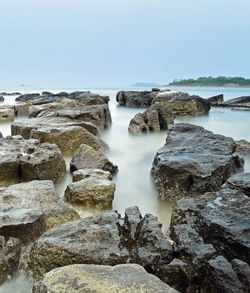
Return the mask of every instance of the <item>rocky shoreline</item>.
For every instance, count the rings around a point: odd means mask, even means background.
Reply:
[[[99,136],[103,129],[110,127],[112,122],[109,106],[109,97],[81,91],[70,93],[63,92],[56,94],[48,92],[20,95],[15,105],[0,109],[0,118],[3,110],[12,109],[11,121],[20,114],[28,116],[23,122],[12,122],[11,129],[12,136],[0,138],[0,279],[1,283],[18,270],[24,271],[34,282],[33,292],[143,292],[225,292],[250,292],[250,223],[248,217],[250,210],[249,198],[250,190],[249,183],[250,173],[244,173],[244,155],[250,154],[249,141],[235,142],[232,138],[213,133],[201,127],[185,123],[175,125],[174,117],[185,116],[208,115],[210,108],[224,104],[232,106],[250,103],[246,98],[225,102],[221,95],[206,99],[180,92],[155,90],[142,92],[120,91],[115,98],[120,105],[138,108],[148,108],[142,113],[137,113],[130,123],[129,131],[134,134],[165,130],[167,136],[165,145],[156,153],[151,172],[160,196],[172,200],[174,204],[170,227],[166,236],[162,231],[162,227],[155,216],[150,214],[142,215],[138,207],[127,207],[124,217],[112,208],[116,187],[111,174],[116,174],[119,168],[104,154],[109,147]],[[65,155],[71,156],[70,166],[73,182],[68,185],[62,198],[55,192],[54,183],[62,181],[66,172]],[[73,205],[95,209],[97,214],[82,219]]]

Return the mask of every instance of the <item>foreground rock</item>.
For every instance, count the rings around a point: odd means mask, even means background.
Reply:
[[[90,169],[88,168],[97,169],[101,169],[105,171],[109,171],[112,174],[117,172],[118,171],[118,167],[111,162],[106,158],[104,154],[99,151],[97,151],[93,148],[92,147],[85,144],[82,144],[77,151],[73,157],[70,163],[70,169],[72,172],[81,169]]]
[[[87,170],[79,170],[83,172],[76,171],[77,175],[73,173],[73,178],[74,182],[68,185],[64,195],[66,200],[72,203],[79,204],[88,207],[98,209],[112,209],[112,204],[114,197],[115,187],[115,183],[111,182],[107,177],[106,171],[100,170],[93,170],[89,169]],[[75,180],[79,178],[81,180]]]
[[[149,214],[145,215],[143,219],[137,207],[126,209],[124,220],[116,211],[110,211],[102,213],[77,221],[69,222],[48,231],[36,241],[31,250],[30,257],[30,267],[36,274],[40,275],[55,268],[71,264],[86,264],[115,265],[130,262],[140,264],[152,272],[158,274],[161,265],[171,262],[173,253],[171,244],[161,231],[161,227],[156,218]]]
[[[44,180],[36,180],[28,182],[13,185],[4,188],[0,188],[0,235],[3,235],[7,237],[14,237],[19,239],[23,242],[28,242],[37,238],[47,230],[67,221],[79,219],[79,217],[77,213],[62,202],[56,192],[52,181]]]
[[[199,126],[188,124],[176,124],[170,130],[165,144],[157,153],[153,161],[152,173],[154,181],[161,197],[166,197],[171,199],[175,199],[181,196],[194,195],[198,195],[208,191],[218,190],[223,183],[233,174],[243,169],[244,161],[234,154],[236,150],[236,144],[232,138],[227,137],[210,132]]]
[[[66,166],[61,152],[55,144],[46,143],[42,143],[34,139],[26,140],[19,136],[13,136],[15,137],[0,138],[0,186],[8,185],[9,184],[38,179],[42,180],[49,179],[55,182],[60,181],[66,173]]]
[[[10,274],[17,269],[19,262],[20,255],[21,251],[21,247],[20,242],[16,239],[11,237],[9,238],[5,238],[4,236],[0,236],[0,284],[4,282],[8,275]]]
[[[249,292],[250,271],[249,267],[250,253],[250,225],[248,217],[250,210],[250,202],[248,196],[238,190],[227,189],[223,189],[217,192],[213,192],[202,195],[195,198],[187,198],[179,200],[174,207],[171,222],[170,231],[170,235],[175,244],[175,255],[178,257],[172,263],[165,265],[162,269],[163,280],[176,288],[181,292]]]
[[[225,186],[226,187],[233,189],[242,191],[244,193],[248,196],[250,196],[250,173],[238,173],[229,178],[226,183]]]
[[[91,292],[100,293],[118,293],[116,292],[127,293],[143,292],[152,293],[173,293],[178,291],[171,288],[156,277],[146,272],[143,267],[135,264],[129,264],[117,265],[113,267],[109,266],[91,265],[81,265],[78,264],[55,269],[45,275],[42,281],[34,285],[33,292],[36,293],[54,293],[52,292],[63,293]]]
[[[145,111],[146,112],[136,114],[134,118],[130,121],[129,127],[129,131],[134,134],[143,133],[152,131],[167,130],[170,124],[173,124],[174,120],[174,116],[173,116],[172,112],[169,111],[166,106],[160,104],[156,104],[151,106],[150,107],[150,108]]]

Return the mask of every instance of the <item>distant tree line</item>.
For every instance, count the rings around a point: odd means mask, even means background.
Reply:
[[[208,76],[210,77],[200,77],[196,79],[177,79],[170,83],[168,84],[171,85],[191,86],[225,86],[229,85],[242,86],[250,86],[250,79],[248,79],[241,77],[226,77],[222,76],[216,77]]]

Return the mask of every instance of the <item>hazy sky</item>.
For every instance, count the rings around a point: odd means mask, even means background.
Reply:
[[[250,77],[250,0],[244,0],[65,0],[0,0],[0,88],[9,85],[23,84],[47,86],[80,86],[125,85],[140,81],[152,81],[160,83],[166,83],[176,78],[183,78],[213,75],[241,76]]]

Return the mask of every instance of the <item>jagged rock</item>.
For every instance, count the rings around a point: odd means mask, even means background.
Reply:
[[[127,293],[143,292],[152,293],[177,293],[177,291],[173,289],[153,275],[146,272],[143,267],[135,264],[125,264],[113,266],[85,265],[75,264],[77,265],[73,265],[55,269],[46,274],[41,282],[35,284],[33,290],[34,293],[54,293],[52,292],[63,293],[91,292],[100,293],[118,293],[116,292]]]
[[[15,116],[14,109],[12,106],[6,106],[2,108],[0,108],[0,122],[9,120],[12,121],[13,121]]]
[[[152,102],[153,104],[158,103],[165,105],[168,109],[168,110],[173,112],[175,116],[193,116],[202,114],[207,113],[210,111],[210,104],[208,100],[204,99],[199,96],[193,95],[189,95],[188,93],[172,91],[163,91],[159,93],[158,93],[156,97],[155,96]]]
[[[109,171],[112,174],[117,172],[118,171],[118,167],[108,160],[104,154],[99,151],[97,151],[93,148],[92,147],[85,144],[82,144],[77,151],[73,157],[70,163],[70,169],[72,172],[81,169],[89,168],[96,169],[101,169],[105,171]]]
[[[4,102],[4,97],[0,95],[0,102]]]
[[[15,137],[0,138],[0,186],[23,181],[28,181],[38,179],[42,180],[49,179],[53,180],[55,182],[60,181],[66,173],[66,166],[61,152],[55,144],[45,143],[41,143],[37,140],[34,139],[26,140],[19,136],[13,136]]]
[[[20,183],[6,187],[0,188],[0,235],[3,235],[7,237],[14,237],[19,239],[23,242],[28,242],[39,237],[43,233],[47,230],[58,225],[71,220],[75,220],[79,218],[78,214],[64,203],[60,199],[56,192],[52,181],[46,180],[36,180],[25,183]]]
[[[116,96],[116,100],[120,105],[128,107],[141,108],[147,108],[151,106],[153,99],[156,95],[159,92],[153,91],[119,91]]]
[[[15,99],[15,101],[20,102],[26,102],[31,101],[36,99],[41,95],[38,93],[33,93],[31,94],[25,94],[21,95]]]
[[[171,199],[175,199],[182,196],[191,195],[195,196],[208,191],[218,190],[223,183],[233,174],[243,169],[244,160],[234,154],[236,149],[236,145],[232,138],[227,137],[213,133],[199,126],[181,123],[173,126],[169,131],[166,143],[157,153],[153,161],[152,173],[154,181],[161,197],[167,197]]]
[[[40,275],[55,268],[71,264],[88,264],[115,265],[128,262],[141,264],[149,270],[157,274],[162,264],[166,264],[172,260],[173,253],[171,244],[161,231],[161,227],[156,218],[151,215],[146,215],[143,219],[137,207],[126,210],[126,215],[124,221],[116,211],[109,211],[102,213],[77,221],[68,222],[56,228],[51,229],[44,234],[35,242],[31,250],[30,257],[30,268],[36,275]]]
[[[226,183],[225,186],[226,187],[233,189],[239,190],[246,194],[246,195],[250,196],[250,173],[238,173],[229,178]]]
[[[145,132],[164,130],[168,130],[169,124],[173,124],[174,120],[174,116],[173,116],[172,112],[168,111],[167,107],[163,105],[159,104],[155,104],[155,105],[150,106],[150,108],[145,111],[146,112],[136,114],[132,120],[130,122],[129,127],[129,131],[134,134]]]
[[[238,154],[243,156],[248,155],[250,154],[250,142],[246,140],[238,140],[240,141],[236,141],[237,147],[236,151],[237,153]]]
[[[74,182],[68,185],[64,195],[66,200],[70,202],[82,205],[88,207],[99,209],[112,209],[112,204],[114,197],[115,188],[115,184],[108,179],[100,175],[101,170],[96,173],[92,171],[93,172],[85,172],[85,178],[82,178],[80,181]],[[84,173],[79,174],[78,171],[77,179],[84,176]],[[73,176],[74,180],[76,179],[76,175]]]
[[[94,177],[100,179],[105,179],[112,180],[112,176],[110,172],[102,170],[103,169],[81,169],[74,172],[73,172],[72,176],[73,182],[76,182],[90,177]]]
[[[21,251],[21,247],[20,242],[16,239],[11,237],[7,238],[3,237],[5,236],[0,236],[0,284],[5,281],[5,280],[9,274],[10,274],[17,269],[19,262],[20,255]]]
[[[218,94],[220,95],[213,96],[207,99],[209,101],[210,105],[214,106],[215,105],[220,104],[218,103],[223,103],[224,101],[224,95],[222,94]]]
[[[92,147],[96,150],[98,150],[102,152],[108,148],[107,144],[105,143],[99,138],[95,136],[88,131],[82,127],[78,126],[47,126],[36,129],[32,129],[30,136],[32,138],[38,139],[43,142],[55,143],[64,155],[73,155],[74,153],[79,147],[83,143],[88,145]]]

